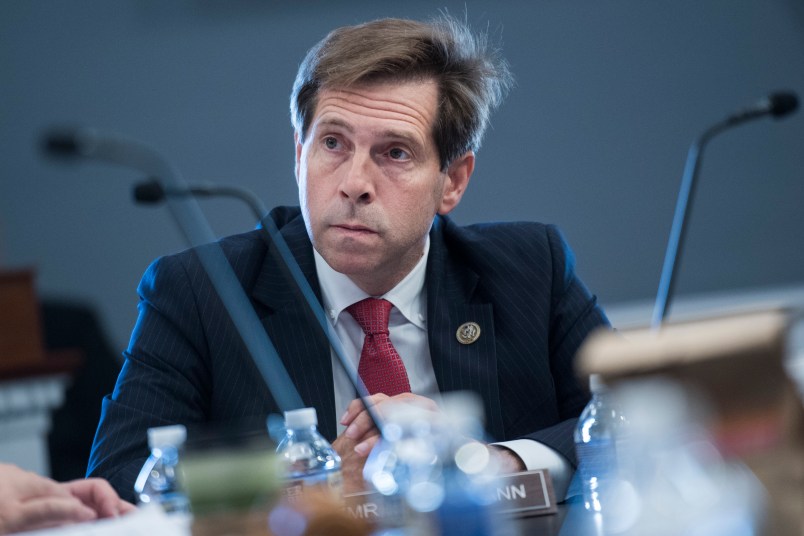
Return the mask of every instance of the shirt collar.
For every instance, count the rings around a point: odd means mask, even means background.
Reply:
[[[407,321],[422,329],[426,329],[426,308],[425,281],[427,260],[429,255],[430,239],[427,234],[422,257],[410,272],[397,285],[384,295],[375,297],[386,299],[391,302]],[[316,269],[321,289],[324,307],[334,324],[337,324],[340,314],[349,306],[370,296],[357,286],[348,276],[334,270],[314,248],[313,250]]]

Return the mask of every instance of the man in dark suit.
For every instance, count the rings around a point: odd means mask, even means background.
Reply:
[[[534,223],[492,224],[458,227],[445,216],[459,203],[474,169],[475,155],[491,112],[511,83],[506,64],[457,21],[443,17],[431,23],[388,19],[336,30],[309,51],[297,74],[290,102],[296,142],[296,172],[301,208],[276,208],[271,215],[324,308],[379,409],[390,400],[405,399],[436,406],[440,392],[471,389],[482,397],[489,431],[505,470],[546,467],[566,480],[574,458],[571,429],[588,396],[573,375],[572,358],[589,331],[608,322],[593,298],[575,275],[573,256],[555,228]],[[255,370],[193,251],[157,260],[149,269],[140,286],[140,315],[114,393],[106,398],[88,473],[105,477],[126,497],[147,453],[145,437],[148,426],[236,420],[279,410]],[[256,231],[221,240],[220,244],[307,406],[317,408],[321,430],[343,457],[346,476],[356,475],[378,434],[335,361],[324,338],[289,282],[275,249]]]

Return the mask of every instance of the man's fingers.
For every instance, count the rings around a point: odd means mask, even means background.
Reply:
[[[69,497],[70,493],[61,488],[59,484],[53,480],[19,468],[15,466],[7,464],[0,464],[0,474],[4,480],[3,484],[11,493],[16,500],[24,500],[37,497],[56,496]]]
[[[80,500],[83,504],[97,512],[98,516],[102,518],[115,517],[121,514],[120,507],[120,499],[115,491],[107,481],[97,478],[75,480],[61,484],[75,497]]]
[[[365,412],[365,408],[361,399],[358,398],[351,401],[340,420],[340,425],[349,426],[358,415]],[[372,395],[367,399],[371,404],[375,405],[390,397],[382,393],[377,393]]]
[[[367,457],[371,451],[380,439],[381,436],[378,434],[372,436],[357,444],[354,448],[356,453],[363,457]]]
[[[376,434],[375,424],[360,400],[356,399],[350,403],[345,414],[341,420],[341,424],[347,426],[344,435],[358,442],[362,442],[370,436]],[[369,398],[377,414],[384,418],[384,410],[389,403],[413,405],[428,411],[438,412],[438,406],[432,399],[411,393],[404,393],[391,397],[381,393],[377,393]]]
[[[365,457],[358,454],[355,450],[356,442],[343,435],[339,435],[333,443],[333,446],[341,457],[342,464],[341,468],[343,477],[343,490],[346,494],[359,492],[364,490],[364,485],[362,472],[365,461]]]
[[[94,520],[98,517],[92,509],[82,504],[78,499],[70,497],[49,497],[45,498],[37,498],[18,503],[4,512],[2,526],[8,532],[13,532],[55,526],[70,523],[76,523]]]
[[[389,399],[399,403],[404,403],[412,405],[428,411],[435,412],[439,411],[439,408],[436,402],[432,399],[411,393],[403,393]]]
[[[364,411],[355,417],[345,430],[344,435],[355,441],[361,441],[372,431],[378,433],[374,422],[368,412]]]
[[[124,515],[134,511],[138,508],[133,504],[119,498],[118,509],[120,515]]]
[[[346,411],[341,417],[339,421],[340,425],[348,426],[354,418],[359,412],[363,410],[363,402],[359,399],[353,399],[347,407]]]

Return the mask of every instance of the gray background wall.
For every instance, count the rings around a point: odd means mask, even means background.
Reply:
[[[5,0],[0,11],[0,267],[35,267],[41,295],[82,299],[96,305],[121,350],[136,317],[136,284],[150,260],[185,247],[165,208],[142,208],[130,202],[130,185],[141,176],[127,170],[96,164],[63,167],[42,159],[34,147],[43,127],[59,123],[91,125],[150,142],[176,163],[188,180],[229,182],[252,189],[270,205],[296,203],[287,97],[297,65],[307,49],[333,27],[384,16],[429,17],[441,6],[500,37],[518,84],[492,122],[469,192],[454,215],[459,222],[525,219],[559,223],[575,250],[581,275],[606,306],[653,299],[688,144],[708,125],[778,88],[804,92],[804,6],[800,0],[682,0],[647,2],[640,0],[374,2],[353,0],[334,2],[102,0],[80,2]],[[684,295],[804,284],[804,114],[779,123],[764,120],[727,133],[712,143],[704,165],[678,290]],[[254,225],[247,212],[233,201],[212,201],[202,204],[218,235],[243,231]]]

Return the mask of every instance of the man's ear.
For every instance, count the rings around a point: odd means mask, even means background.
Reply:
[[[298,186],[299,181],[300,159],[301,161],[302,147],[303,145],[300,140],[298,132],[294,132],[295,156],[295,161],[294,172],[296,180]]]
[[[471,151],[469,151],[451,163],[446,172],[446,179],[442,196],[441,203],[438,210],[438,214],[445,215],[452,211],[459,203],[467,187],[475,166],[475,154]]]

